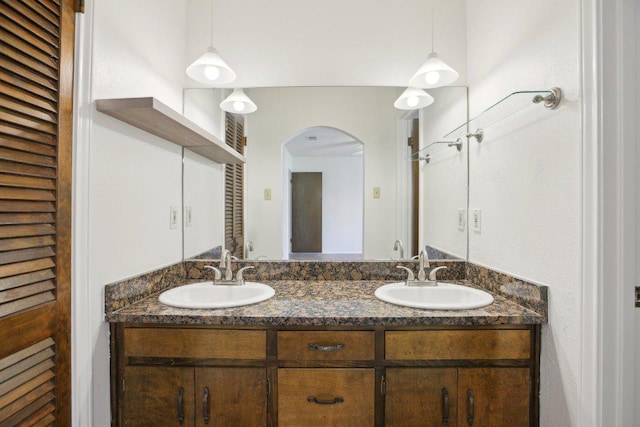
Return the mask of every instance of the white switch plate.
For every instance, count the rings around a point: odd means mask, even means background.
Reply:
[[[185,209],[185,226],[187,227],[191,227],[192,225],[192,207],[190,206],[186,206]]]
[[[373,190],[373,198],[376,199],[380,199],[381,195],[381,192],[380,187],[374,187]]]
[[[271,200],[271,189],[264,189],[264,200]]]
[[[178,210],[177,206],[170,206],[170,229],[174,229],[177,228],[178,218]]]
[[[465,209],[458,209],[457,225],[458,229],[458,230],[463,231],[465,230]]]
[[[481,232],[481,209],[473,209],[472,212],[472,228],[474,232]]]

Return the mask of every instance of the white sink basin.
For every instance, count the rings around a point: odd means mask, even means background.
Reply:
[[[159,297],[159,301],[164,304],[175,307],[201,309],[234,307],[257,303],[271,298],[275,293],[274,289],[262,283],[248,282],[241,286],[227,285],[215,285],[210,281],[176,287],[163,292]]]
[[[393,304],[416,308],[444,310],[460,310],[478,308],[491,304],[494,301],[492,295],[484,291],[465,286],[439,282],[437,286],[406,286],[404,282],[385,285],[376,289],[375,296],[379,299]]]

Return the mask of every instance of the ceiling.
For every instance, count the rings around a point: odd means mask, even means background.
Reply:
[[[434,10],[434,37],[435,49],[441,57],[460,73],[460,78],[455,84],[466,84],[466,0],[213,0],[188,0],[186,66],[200,55],[212,43],[222,57],[237,74],[237,80],[227,87],[318,86],[405,86],[431,50],[432,34],[432,1]],[[188,87],[199,87],[196,83],[186,78]]]

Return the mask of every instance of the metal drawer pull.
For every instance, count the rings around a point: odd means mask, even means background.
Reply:
[[[448,391],[445,387],[442,390],[443,407],[443,411],[442,424],[446,426],[448,424],[450,412],[450,404]]]
[[[209,398],[209,391],[208,387],[205,387],[204,390],[203,394],[202,407],[204,422],[205,424],[209,424],[210,417]]]
[[[468,388],[468,406],[469,404],[468,413],[468,425],[471,426],[473,425],[475,413],[474,404],[474,395],[472,390]]]
[[[312,344],[308,344],[308,349],[311,350],[322,351],[326,352],[342,350],[344,349],[344,344],[340,344],[325,346],[321,345],[317,343],[310,343]]]
[[[308,402],[323,405],[328,405],[332,404],[343,403],[344,399],[341,397],[335,397],[334,399],[328,400],[317,399],[316,397],[308,397],[307,400]]]
[[[185,419],[184,408],[184,390],[185,389],[181,388],[178,390],[177,405],[177,415],[180,426],[181,425],[183,424]]]

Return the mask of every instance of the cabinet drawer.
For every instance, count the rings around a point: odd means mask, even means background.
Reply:
[[[326,427],[331,426],[370,427],[374,425],[375,377],[375,369],[299,369],[295,368],[278,370],[278,427],[310,427],[319,426]]]
[[[392,360],[436,360],[459,359],[528,359],[530,355],[531,338],[529,330],[444,330],[442,331],[386,331],[385,336],[385,358]]]
[[[180,329],[157,328],[127,328],[124,333],[125,341],[125,357],[165,357],[188,358],[221,359],[264,359],[266,355],[266,331],[234,330]]]
[[[285,360],[373,360],[375,356],[375,337],[373,332],[367,331],[282,331],[277,333],[277,343],[278,359]]]

